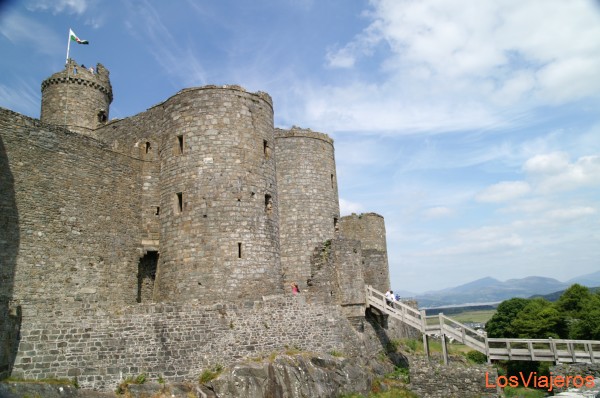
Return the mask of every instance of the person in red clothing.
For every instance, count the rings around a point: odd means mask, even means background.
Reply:
[[[299,287],[298,287],[297,283],[293,282],[291,285],[292,289],[292,293],[295,295],[297,295],[300,291]]]

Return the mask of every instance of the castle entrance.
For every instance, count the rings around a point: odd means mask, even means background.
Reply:
[[[139,303],[152,301],[154,286],[159,255],[157,251],[148,251],[140,260],[138,266],[138,272],[137,301]]]

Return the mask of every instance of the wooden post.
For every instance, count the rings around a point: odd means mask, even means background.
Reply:
[[[489,344],[488,338],[489,337],[485,336],[485,353],[487,357],[487,363],[490,364],[491,364],[491,360]]]
[[[531,361],[535,361],[535,356],[533,347],[533,343],[530,341],[526,344],[528,344],[528,348],[530,353],[530,357]]]
[[[426,312],[425,310],[421,310],[420,312],[421,320],[421,332],[425,334],[426,334],[427,325],[426,320]]]
[[[594,358],[593,354],[592,345],[591,343],[586,343],[585,346],[586,350],[588,353],[590,359],[590,363],[594,363]]]
[[[570,342],[568,344],[568,348],[571,354],[573,364],[574,363],[576,363],[576,356],[574,343]]]
[[[443,354],[444,364],[447,365],[448,365],[449,361],[448,356],[448,350],[447,345],[446,338],[445,334],[442,333],[441,337]]]
[[[429,339],[429,337],[427,334],[423,334],[422,336],[423,340],[424,350],[427,357],[428,361],[430,360]]]
[[[556,346],[556,344],[550,336],[549,338],[550,344],[550,348],[553,354],[554,359],[554,363],[556,366],[559,362],[558,352]]]
[[[441,335],[441,339],[442,345],[444,364],[448,366],[448,351],[444,329],[444,317],[443,313],[439,313],[439,319]]]

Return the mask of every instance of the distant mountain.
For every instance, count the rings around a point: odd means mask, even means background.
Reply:
[[[569,280],[566,282],[570,285],[577,283],[582,285],[588,287],[600,286],[600,271],[576,277]]]
[[[535,298],[540,297],[545,299],[551,302],[557,301],[564,292],[567,289],[543,295],[534,295],[528,298]],[[591,293],[594,293],[600,290],[600,287],[588,287]]]
[[[487,277],[455,287],[438,291],[425,293],[416,297],[420,307],[434,307],[452,305],[480,303],[490,303],[499,302],[514,297],[519,297],[526,298],[536,294],[546,294],[556,292],[567,288],[571,283],[561,282],[552,278],[532,276],[520,279],[513,279],[502,282],[490,277]]]

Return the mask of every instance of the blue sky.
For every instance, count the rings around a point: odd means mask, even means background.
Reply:
[[[182,88],[210,84],[238,84],[251,91],[266,91],[274,98],[276,127],[299,126],[330,134],[335,141],[342,214],[373,211],[385,216],[393,290],[420,292],[454,286],[488,275],[503,280],[534,275],[553,277],[562,281],[600,269],[600,3],[592,0],[505,0],[499,1],[449,0],[299,0],[111,1],[89,0],[27,0],[0,3],[0,106],[39,118],[41,81],[64,66],[69,28],[91,45],[71,45],[71,57],[89,66],[100,62],[110,70],[114,94],[110,118],[132,116],[168,98]]]

